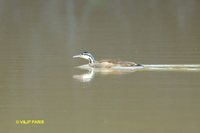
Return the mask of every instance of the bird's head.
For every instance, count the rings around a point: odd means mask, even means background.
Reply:
[[[93,63],[95,63],[95,60],[91,53],[87,52],[82,52],[81,54],[73,56],[73,58],[82,58],[88,60],[90,64]]]

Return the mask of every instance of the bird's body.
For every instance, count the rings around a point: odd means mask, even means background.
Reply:
[[[92,55],[88,52],[84,52],[79,55],[73,56],[74,58],[78,57],[80,58],[87,59],[89,62],[89,66],[95,68],[105,68],[120,67],[129,67],[138,66],[142,66],[139,64],[137,64],[133,62],[126,61],[116,60],[108,59],[104,60],[96,61]]]
[[[94,62],[96,63],[88,64],[92,67],[97,68],[110,68],[119,66],[122,67],[128,67],[135,66],[139,65],[133,62],[124,61],[118,60],[114,60],[108,59],[106,60],[102,60]]]

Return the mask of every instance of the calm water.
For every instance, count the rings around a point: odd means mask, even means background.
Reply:
[[[10,133],[42,133],[46,132],[89,133],[192,133],[200,133],[200,72],[182,71],[140,71],[128,74],[103,74],[97,73],[94,78],[87,82],[81,82],[72,76],[85,73],[86,71],[74,68],[74,67],[88,62],[80,59],[73,60],[72,56],[78,54],[83,51],[88,51],[93,53],[97,59],[115,58],[124,60],[128,60],[146,64],[200,64],[200,7],[200,2],[196,0],[169,0],[164,2],[160,0],[151,0],[147,1],[143,0],[112,0],[63,0],[57,1],[53,0],[45,1],[25,1],[21,0],[15,1],[0,0],[0,118],[1,122],[0,127],[1,132]],[[23,120],[26,119],[41,119],[45,120],[45,125],[17,125],[15,120]]]

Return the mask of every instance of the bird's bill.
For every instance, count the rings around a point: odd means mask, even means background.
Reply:
[[[73,56],[73,58],[77,58],[81,56],[80,55],[77,55]]]

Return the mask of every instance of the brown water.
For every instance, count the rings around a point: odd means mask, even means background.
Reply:
[[[200,72],[180,71],[141,71],[123,75],[117,74],[96,74],[94,78],[87,82],[81,82],[73,78],[74,75],[85,73],[85,71],[73,68],[87,62],[77,59],[72,59],[72,56],[78,54],[83,51],[88,51],[93,53],[97,59],[116,58],[147,64],[200,64],[200,3],[196,0],[171,0],[167,1],[155,0],[151,0],[147,1],[143,0],[112,0],[76,0],[63,0],[57,1],[53,0],[45,1],[24,1],[22,0],[14,1],[0,0],[0,65],[0,131],[6,133],[42,133],[46,132],[51,133],[57,132],[76,133],[133,133],[200,133]],[[34,120],[41,119],[45,121],[45,125],[33,125],[35,124],[24,125],[16,124],[16,120]]]

